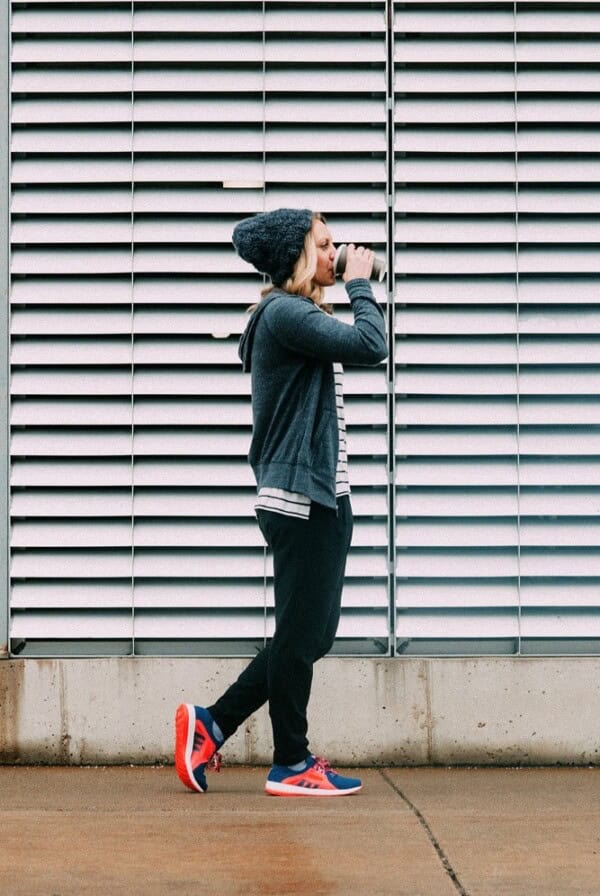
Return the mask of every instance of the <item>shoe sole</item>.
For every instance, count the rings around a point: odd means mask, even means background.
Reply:
[[[175,764],[177,775],[184,785],[195,792],[205,793],[205,791],[194,778],[191,763],[191,757],[194,738],[196,717],[194,706],[190,704],[182,704],[177,707],[175,718]]]
[[[350,795],[355,793],[361,790],[362,784],[356,787],[344,789],[336,789],[328,790],[316,788],[315,789],[303,787],[276,782],[266,782],[265,791],[268,795],[290,797],[334,797]]]

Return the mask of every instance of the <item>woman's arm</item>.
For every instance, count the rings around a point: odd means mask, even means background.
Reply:
[[[265,321],[270,332],[283,346],[299,354],[325,361],[337,361],[348,364],[375,366],[388,356],[384,315],[374,297],[369,280],[362,278],[355,278],[346,283],[346,290],[350,299],[354,316],[354,325],[346,324],[320,310],[309,300],[283,294],[265,309]]]

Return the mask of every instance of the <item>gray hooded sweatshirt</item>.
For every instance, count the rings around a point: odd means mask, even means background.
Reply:
[[[333,367],[334,360],[348,365],[376,366],[388,356],[384,315],[374,297],[369,280],[357,277],[345,284],[354,315],[354,325],[346,324],[323,312],[308,298],[290,294],[277,288],[267,295],[252,314],[240,339],[238,351],[245,372],[251,372],[253,430],[248,459],[256,478],[258,490],[263,486],[276,487],[303,494],[313,500],[337,511],[335,488],[338,453],[338,426]]]

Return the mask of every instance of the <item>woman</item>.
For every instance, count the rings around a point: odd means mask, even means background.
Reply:
[[[331,650],[338,624],[345,566],[353,525],[347,470],[341,380],[343,363],[372,366],[387,358],[384,316],[373,295],[368,279],[373,266],[373,252],[349,245],[344,281],[354,314],[353,326],[337,321],[323,301],[325,287],[333,285],[335,249],[324,217],[307,209],[280,209],[246,218],[235,227],[232,241],[239,255],[273,280],[252,312],[238,347],[244,370],[252,375],[253,436],[248,457],[256,478],[258,491],[255,507],[259,527],[274,556],[275,628],[273,638],[222,696],[208,708],[181,703],[176,712],[175,762],[178,775],[187,788],[201,792],[207,791],[205,769],[223,743],[247,717],[268,700],[274,740],[273,766],[267,777],[265,792],[275,795],[339,796],[359,791],[362,781],[335,773],[327,761],[314,756],[308,748],[306,715],[314,662]]]

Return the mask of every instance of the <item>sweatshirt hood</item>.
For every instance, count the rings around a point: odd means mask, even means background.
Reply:
[[[251,372],[251,359],[256,328],[259,320],[268,304],[283,293],[279,290],[274,290],[272,293],[260,301],[259,305],[251,315],[245,329],[240,338],[238,348],[238,355],[242,363],[243,372]]]

